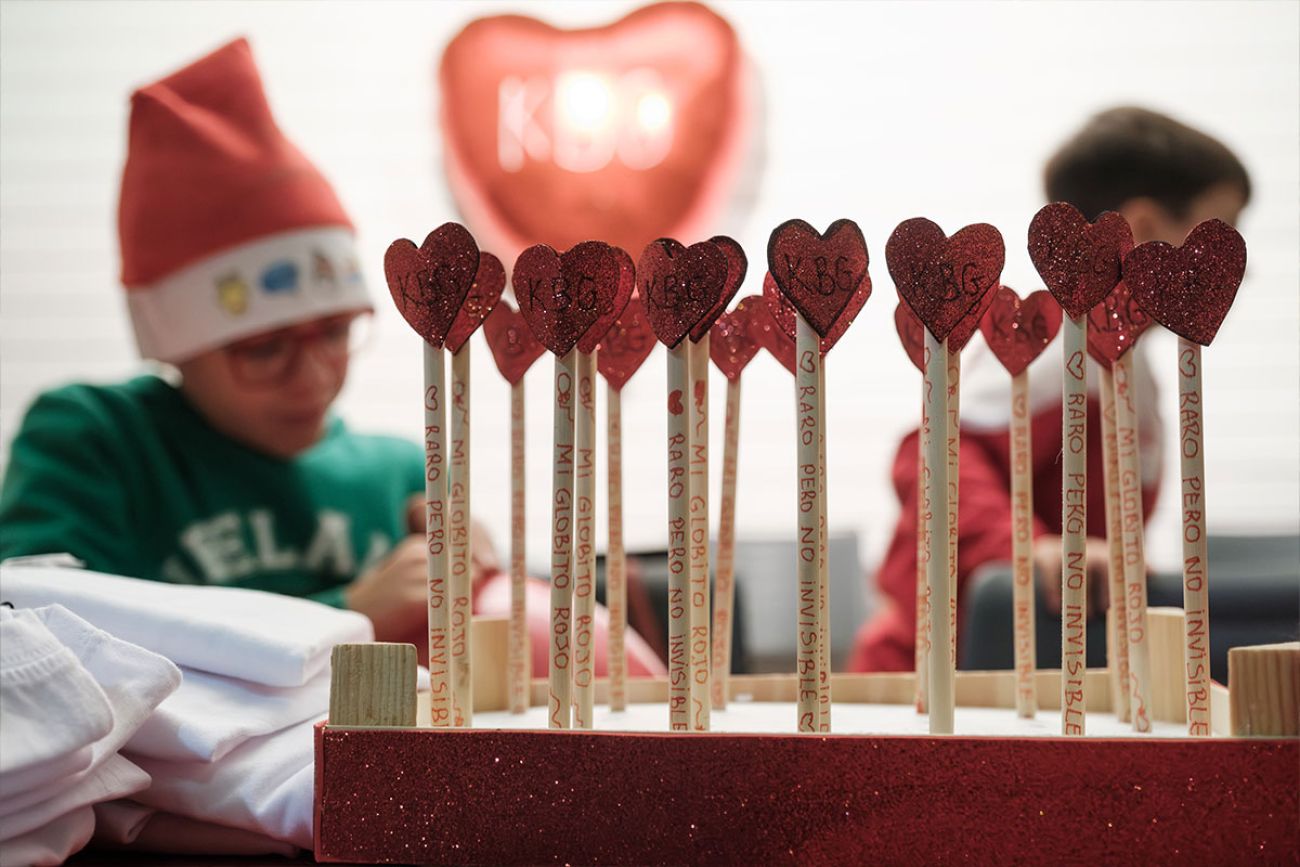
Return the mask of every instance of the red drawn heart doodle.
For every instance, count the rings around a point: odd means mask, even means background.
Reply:
[[[503,300],[496,305],[483,324],[484,336],[501,375],[512,385],[518,384],[531,366],[546,350],[535,337],[522,316],[507,301]]]
[[[688,248],[671,238],[661,238],[646,246],[636,267],[640,296],[644,302],[650,324],[660,341],[670,348],[676,347],[681,341],[716,305],[724,290],[728,275],[727,257],[716,245],[707,241],[694,244]]]
[[[758,296],[748,296],[740,301],[734,309],[721,315],[712,329],[710,339],[710,356],[715,366],[730,380],[738,380],[744,369],[761,348],[753,333],[752,319],[754,308],[764,306],[764,300]]]
[[[993,300],[980,325],[986,343],[1013,377],[1025,370],[1033,360],[1041,354],[1057,335],[1062,323],[1062,308],[1047,290],[1035,291],[1023,299],[1010,287],[1001,286],[993,294]]]
[[[945,340],[966,315],[998,284],[1005,257],[1004,243],[997,229],[987,224],[972,224],[947,237],[939,226],[926,218],[913,218],[898,225],[886,244],[886,262],[899,294],[936,339]]]
[[[805,221],[794,219],[781,224],[770,234],[767,253],[769,272],[782,292],[821,337],[826,337],[865,281],[869,295],[868,253],[864,237],[856,223],[846,219],[836,220],[821,235]]]
[[[420,247],[406,239],[397,239],[387,249],[384,260],[385,276],[393,299],[399,311],[416,333],[436,349],[441,347],[476,278],[480,256],[478,247],[469,231],[459,224],[449,222],[430,232]]]
[[[769,273],[764,280],[765,291],[760,303],[750,303],[750,328],[755,342],[761,347],[765,349],[791,374],[795,375],[796,355],[795,340],[791,337],[773,315],[772,310],[774,306],[780,308],[780,304],[770,301],[771,297],[782,298]],[[766,287],[771,284],[771,296]],[[793,315],[793,307],[788,307],[789,312]]]
[[[546,245],[536,245],[525,250],[516,261],[512,281],[520,312],[539,341],[557,356],[567,354],[600,316],[600,299],[602,295],[615,296],[622,278],[623,267],[616,249],[602,242],[588,241],[579,244],[561,255]]]
[[[763,286],[763,299],[772,318],[783,331],[792,343],[797,339],[797,311],[788,298],[781,292],[770,272],[765,274]],[[870,296],[871,288],[869,278],[863,280],[827,334],[819,339],[820,352],[823,356],[833,348],[844,335]]]
[[[615,391],[620,391],[650,355],[656,343],[656,338],[647,318],[640,297],[634,294],[621,315],[602,340],[597,355],[597,366],[600,373]]]
[[[635,288],[635,268],[630,256],[626,251],[618,247],[611,247],[619,258],[620,270],[620,277],[612,295],[608,294],[599,294],[598,299],[600,314],[596,321],[579,340],[577,345],[580,352],[589,353],[596,351],[602,340],[627,306]]]
[[[1247,252],[1244,240],[1236,230],[1216,218],[1195,226],[1178,249],[1162,242],[1148,242],[1134,249],[1123,261],[1123,276],[1139,305],[1155,320],[1182,337],[1203,346],[1210,345],[1234,301],[1244,274]]]
[[[712,310],[690,330],[690,339],[694,342],[700,341],[724,312],[740,288],[747,272],[748,262],[746,254],[740,244],[729,236],[719,235],[708,239],[723,253],[727,260],[727,276],[722,295]]]
[[[1138,337],[1149,327],[1153,320],[1139,305],[1125,282],[1121,281],[1109,295],[1088,313],[1087,339],[1090,356],[1104,366],[1108,368],[1135,344]]]
[[[901,298],[894,315],[896,329],[903,347],[908,357],[918,370],[924,373],[925,355],[925,331],[924,326],[907,304]]]
[[[969,342],[973,335],[979,331],[981,323],[996,294],[997,288],[986,293],[978,304],[959,321],[949,334],[947,341],[949,352],[961,352]]]
[[[1041,208],[1030,223],[1028,234],[1028,249],[1030,257],[1048,289],[1071,318],[1076,319],[1085,315],[1108,296],[1120,279],[1122,259],[1133,247],[1132,232],[1125,218],[1114,212],[1105,212],[1091,225],[1075,207],[1059,201]]]
[[[462,306],[447,334],[445,345],[450,352],[456,353],[486,319],[498,303],[505,287],[506,277],[503,265],[495,255],[481,250],[476,277]]]

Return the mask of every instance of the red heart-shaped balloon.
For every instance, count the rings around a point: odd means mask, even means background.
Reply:
[[[1121,281],[1109,295],[1088,313],[1087,339],[1090,356],[1104,366],[1108,368],[1135,344],[1137,337],[1151,325],[1152,319],[1137,303],[1125,282]]]
[[[616,295],[623,276],[622,262],[615,248],[602,242],[590,241],[579,244],[561,255],[547,245],[535,245],[521,253],[514,267],[512,282],[520,312],[539,341],[558,356],[567,354],[600,317],[600,297]]]
[[[723,313],[740,288],[747,272],[748,260],[740,244],[729,236],[719,235],[708,239],[725,255],[727,262],[727,276],[722,294],[717,304],[690,331],[690,339],[694,342],[701,340]]]
[[[1005,257],[1004,243],[997,229],[987,224],[976,224],[965,227],[949,238],[938,225],[925,218],[913,218],[897,226],[886,245],[887,266],[899,294],[938,341],[945,340],[966,315],[998,284]]]
[[[501,375],[513,386],[521,381],[529,368],[547,350],[535,337],[522,316],[506,301],[500,301],[485,320],[483,326],[485,338]]]
[[[621,315],[602,340],[597,357],[597,369],[615,391],[621,391],[623,387],[649,356],[655,347],[656,338],[647,318],[640,298],[634,294]]]
[[[474,282],[479,265],[480,253],[472,235],[461,225],[449,222],[431,231],[419,248],[407,239],[396,240],[387,249],[384,260],[385,276],[393,299],[403,317],[424,340],[436,348],[441,347]]]
[[[710,338],[710,355],[713,362],[728,380],[738,380],[747,364],[753,359],[760,347],[753,334],[752,319],[754,308],[763,305],[763,300],[757,296],[748,296],[740,301],[734,309],[721,315],[713,327]]]
[[[481,251],[475,279],[460,310],[448,331],[445,343],[446,348],[453,353],[457,352],[461,347],[486,319],[498,303],[505,286],[506,277],[503,265],[495,255]]]
[[[1033,360],[1041,354],[1056,336],[1062,323],[1062,309],[1050,293],[1044,290],[1035,291],[1022,300],[1011,287],[1000,286],[993,295],[993,300],[980,325],[986,343],[1008,371],[1014,376],[1025,370]]]
[[[1174,333],[1203,346],[1209,346],[1232,305],[1244,275],[1247,252],[1244,240],[1236,230],[1222,221],[1215,219],[1198,224],[1177,249],[1163,242],[1149,242],[1136,247],[1123,261],[1123,276],[1139,305],[1153,318]]]
[[[770,272],[765,274],[763,286],[763,299],[773,320],[785,333],[792,342],[797,339],[797,311],[788,298],[781,292]],[[865,279],[859,286],[827,334],[819,339],[820,352],[824,357],[844,335],[870,296],[871,288],[869,279]]]
[[[785,304],[790,316],[794,316],[794,310],[781,295],[770,275],[766,274],[764,284],[765,288],[762,303],[754,303],[750,308],[750,328],[755,342],[770,353],[775,359],[793,375],[796,371],[796,348],[795,341],[773,314],[773,308],[781,309],[781,303]],[[780,301],[772,301],[773,297]]]
[[[924,374],[925,356],[925,327],[907,304],[900,299],[894,315],[896,329],[903,347],[908,357],[917,369]]]
[[[580,352],[590,353],[596,350],[612,326],[623,312],[632,296],[635,286],[635,267],[629,254],[620,247],[612,247],[619,259],[620,267],[620,278],[613,294],[601,294],[597,297],[600,308],[600,315],[592,326],[579,340],[577,345]]]
[[[1091,225],[1075,207],[1058,201],[1041,208],[1030,223],[1028,234],[1029,255],[1046,286],[1071,318],[1076,319],[1086,314],[1109,295],[1121,278],[1121,261],[1133,246],[1132,232],[1125,218],[1114,212],[1105,212]]]
[[[725,289],[728,276],[728,261],[726,255],[712,242],[699,242],[688,248],[671,238],[660,238],[645,247],[636,269],[640,295],[645,305],[649,321],[659,340],[670,348],[674,347],[714,308]]]
[[[767,252],[769,271],[781,291],[821,337],[826,337],[865,281],[869,295],[868,256],[865,240],[857,224],[847,219],[836,220],[822,235],[805,221],[796,219],[781,224],[770,234]]]

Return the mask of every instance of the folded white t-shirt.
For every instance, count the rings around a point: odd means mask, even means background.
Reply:
[[[300,852],[299,847],[253,832],[226,827],[156,810],[128,800],[101,803],[95,807],[94,839],[97,846],[131,849],[137,851],[173,854],[234,855],[279,855],[293,858]]]
[[[36,830],[3,841],[0,845],[0,867],[51,867],[62,864],[72,854],[82,849],[91,838],[96,822],[93,810],[90,806],[82,806],[48,823]]]
[[[90,772],[80,775],[46,799],[0,817],[0,849],[5,848],[8,839],[36,831],[73,811],[104,801],[121,798],[138,793],[150,785],[149,775],[119,754],[113,753]]]

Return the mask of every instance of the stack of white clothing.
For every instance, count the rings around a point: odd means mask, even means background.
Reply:
[[[334,644],[372,640],[371,622],[364,616],[300,599],[244,589],[169,585],[63,568],[7,566],[0,568],[0,598],[21,607],[59,603],[117,637],[165,657],[180,666],[181,686],[135,726],[123,743],[121,757],[148,776],[147,786],[94,808],[90,822],[97,842],[173,853],[195,851],[211,854],[288,854],[311,845],[314,741],[312,727],[327,714],[329,685],[328,658]]]

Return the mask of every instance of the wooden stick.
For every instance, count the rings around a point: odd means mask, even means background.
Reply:
[[[623,534],[622,494],[621,401],[621,393],[607,382],[607,466],[608,540],[606,560],[607,594],[609,617],[608,650],[608,670],[611,710],[625,711],[627,703],[626,683],[627,667],[625,634],[627,617],[626,562]]]
[[[1206,536],[1206,501],[1204,459],[1201,345],[1179,337],[1179,378],[1180,456],[1182,483],[1183,593],[1186,618],[1186,643],[1185,648],[1187,716],[1188,734],[1192,736],[1211,736],[1209,605],[1208,586],[1209,575]]]
[[[819,460],[822,413],[819,370],[821,359],[819,335],[802,316],[798,314],[796,347],[797,369],[797,500],[798,516],[796,628],[798,689],[797,722],[799,732],[817,732],[819,724],[820,649],[819,644],[821,500]]]
[[[1108,662],[1112,677],[1112,705],[1119,721],[1130,721],[1128,632],[1126,623],[1123,522],[1120,492],[1114,377],[1110,369],[1103,366],[1099,370],[1103,432],[1102,442],[1105,471],[1105,509],[1109,557],[1108,574],[1110,613],[1108,635]]]
[[[930,551],[928,532],[929,511],[933,507],[928,496],[928,472],[926,464],[926,451],[928,439],[931,435],[929,418],[926,407],[926,384],[923,378],[923,395],[921,423],[918,430],[917,516],[916,575],[915,706],[918,713],[927,713],[929,705],[930,601],[930,590],[927,576]]]
[[[510,432],[511,454],[511,599],[508,653],[508,690],[511,713],[523,713],[529,708],[529,684],[531,677],[531,652],[527,623],[526,598],[526,582],[527,578],[525,521],[526,505],[525,464],[525,385],[523,379],[511,386],[511,428]]]
[[[688,348],[692,399],[690,403],[690,488],[689,529],[691,600],[691,620],[689,650],[691,681],[692,730],[709,731],[711,717],[710,666],[711,639],[709,570],[709,431],[708,386],[710,339],[708,333]]]
[[[818,456],[819,508],[819,549],[818,572],[819,596],[818,614],[819,660],[819,710],[818,731],[829,733],[831,728],[832,688],[832,661],[830,629],[830,609],[828,516],[826,449],[826,426],[823,419],[819,429]],[[824,354],[819,358],[818,377],[818,390],[823,408],[826,400],[825,376],[826,358]]]
[[[688,731],[690,727],[690,704],[691,692],[688,647],[690,620],[690,570],[688,547],[690,487],[689,464],[690,443],[689,412],[685,404],[689,399],[689,338],[667,352],[668,430],[668,604],[669,726],[671,731]]]
[[[454,726],[471,727],[473,712],[473,684],[470,652],[472,637],[470,470],[470,344],[467,340],[452,356],[451,375],[451,395],[449,484],[450,580],[451,596],[452,697]]]
[[[949,577],[947,605],[949,618],[950,654],[954,671],[956,666],[957,650],[957,616],[959,476],[960,422],[960,351],[949,350],[947,357],[947,434],[946,455],[948,467],[948,519],[947,532]]]
[[[1084,735],[1086,711],[1085,678],[1086,667],[1087,537],[1086,497],[1087,445],[1086,317],[1073,318],[1066,315],[1062,326],[1065,369],[1063,376],[1062,456],[1062,695],[1061,706],[1063,735]]]
[[[574,601],[574,728],[591,729],[594,704],[594,679],[595,549],[595,433],[596,356],[594,352],[577,354],[578,404],[576,408],[575,436],[577,461],[575,484]]]
[[[727,704],[733,634],[735,524],[737,466],[740,423],[740,379],[728,379],[727,386],[722,482],[718,536],[718,545],[713,616],[712,650],[712,677],[711,686],[713,707],[724,710]]]
[[[1035,681],[1036,659],[1033,557],[1033,514],[1031,416],[1029,406],[1028,370],[1023,370],[1011,379],[1011,473],[1012,519],[1014,643],[1016,682],[1016,707],[1019,717],[1034,718],[1038,707]]]
[[[446,516],[447,508],[445,368],[445,357],[441,347],[435,347],[425,342],[423,355],[424,369],[425,476],[428,607],[428,656],[430,675],[430,717],[432,726],[449,726],[452,720],[450,671],[449,667],[450,607],[448,597],[448,553]]]
[[[932,734],[949,734],[953,733],[955,698],[955,668],[951,654],[942,651],[951,646],[951,620],[938,607],[949,595],[949,546],[943,542],[948,532],[947,391],[948,354],[946,342],[936,340],[927,328],[925,332],[924,408],[925,498],[929,506],[926,512],[927,576],[928,594],[931,601],[929,623],[929,729]]]
[[[1147,580],[1144,550],[1143,491],[1140,465],[1138,424],[1131,352],[1127,352],[1111,365],[1116,401],[1117,446],[1120,477],[1119,481],[1124,543],[1126,625],[1129,645],[1130,713],[1134,730],[1148,733],[1151,729],[1151,671],[1147,609]]]
[[[574,466],[576,350],[571,350],[562,357],[557,355],[555,361],[554,449],[553,472],[551,572],[551,625],[548,714],[550,728],[571,728],[572,679],[571,660],[571,625],[573,550],[573,500]]]

